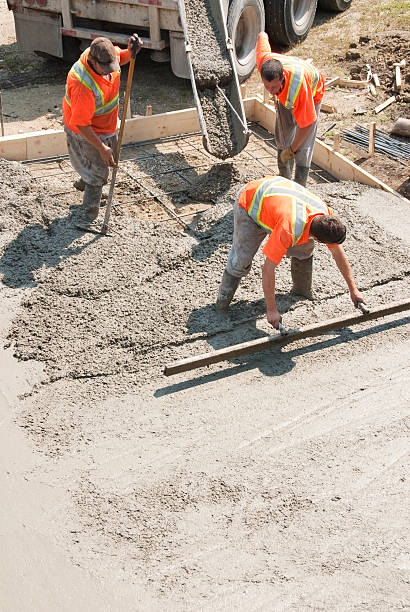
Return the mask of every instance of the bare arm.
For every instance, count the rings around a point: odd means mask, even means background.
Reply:
[[[107,166],[114,166],[114,161],[113,152],[111,148],[106,145],[102,142],[94,131],[91,126],[77,126],[80,132],[92,146],[98,150],[102,159]]]
[[[350,292],[350,296],[356,308],[358,307],[358,302],[362,302],[365,303],[363,296],[358,290],[354,280],[352,270],[342,245],[338,245],[331,249],[331,253],[341,274],[346,282]]]
[[[262,272],[262,285],[266,304],[267,320],[273,327],[277,329],[280,321],[281,322],[282,318],[277,308],[275,297],[275,270],[276,264],[266,257]]]

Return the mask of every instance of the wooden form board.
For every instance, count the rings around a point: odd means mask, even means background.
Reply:
[[[123,143],[140,142],[170,136],[175,136],[195,132],[200,130],[196,107],[183,110],[147,116],[142,116],[126,120]],[[67,154],[66,138],[63,130],[45,130],[36,132],[0,137],[0,157],[10,160],[20,161],[43,158]],[[246,115],[249,120],[253,120],[254,98],[243,100]]]
[[[138,142],[199,131],[199,123],[196,108],[182,110],[149,116],[143,116],[126,120],[123,143]],[[48,130],[10,136],[0,137],[0,157],[10,160],[21,161],[63,155],[67,153],[65,134],[63,130]],[[313,162],[337,178],[344,180],[351,180],[377,187],[394,194],[398,195],[395,191],[372,175],[363,170],[341,154],[333,151],[331,147],[316,139],[313,157]],[[266,103],[258,96],[243,100],[244,108],[248,120],[257,122],[270,132],[274,132],[276,113],[273,103]]]

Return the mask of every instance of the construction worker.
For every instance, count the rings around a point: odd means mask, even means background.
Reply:
[[[68,150],[71,164],[81,177],[73,184],[79,191],[84,191],[82,216],[85,223],[91,224],[98,216],[103,184],[107,182],[110,166],[114,166],[114,155],[117,145],[120,75],[120,66],[129,62],[133,47],[138,53],[143,43],[135,33],[128,40],[128,48],[123,50],[114,46],[110,40],[104,37],[99,37],[93,40],[89,48],[84,51],[68,73],[63,107],[64,127],[66,133]]]
[[[357,289],[347,257],[341,243],[345,240],[346,228],[333,214],[333,210],[318,197],[301,186],[294,182],[279,176],[268,176],[251,182],[240,190],[234,208],[234,227],[233,242],[221,283],[216,304],[217,310],[226,310],[231,302],[241,278],[249,273],[253,259],[262,241],[269,235],[263,250],[265,257],[262,273],[262,283],[266,304],[267,320],[276,329],[282,320],[275,301],[275,269],[279,264],[284,255],[291,256],[291,271],[294,293],[310,298],[312,297],[312,262],[315,241],[326,243],[349,289],[351,298],[355,306],[364,301],[362,294]]]
[[[275,135],[278,151],[278,169],[281,176],[292,179],[293,167],[296,163],[294,180],[300,184],[306,186],[314,148],[319,114],[324,92],[324,77],[312,64],[295,57],[271,52],[268,36],[265,32],[261,32],[258,37],[256,53],[256,63],[266,90],[273,96],[277,98],[276,107],[277,113],[275,127]]]

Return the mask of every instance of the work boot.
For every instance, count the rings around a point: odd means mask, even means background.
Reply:
[[[307,167],[300,166],[296,165],[295,174],[295,179],[293,180],[299,184],[304,187],[306,187],[308,177],[309,173],[309,168]]]
[[[280,158],[280,156],[283,151],[283,149],[278,149],[277,154],[278,152],[278,158],[277,160],[279,175],[290,180],[292,180],[293,171],[294,165],[294,158],[290,159],[286,164],[283,164]]]
[[[238,286],[240,282],[240,278],[235,277],[230,274],[225,270],[223,276],[219,289],[219,293],[216,302],[215,306],[216,310],[223,311],[227,310],[229,305],[231,302]]]
[[[293,283],[292,292],[298,295],[300,295],[309,299],[313,299],[312,290],[312,279],[313,259],[313,255],[307,259],[298,259],[295,257],[291,257],[291,274]]]
[[[83,192],[85,188],[85,184],[84,180],[80,177],[80,178],[76,180],[73,184],[74,187],[79,191]]]
[[[83,198],[83,209],[82,213],[85,223],[91,223],[98,217],[101,197],[102,191],[102,186],[95,186],[85,183],[85,186]]]

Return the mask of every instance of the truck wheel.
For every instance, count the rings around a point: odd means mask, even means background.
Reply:
[[[252,73],[256,64],[256,45],[259,32],[264,30],[265,16],[264,6],[262,0],[232,0],[229,7],[227,23],[227,29],[235,50],[235,60],[239,82],[244,82]]]
[[[319,0],[319,4],[320,8],[326,11],[330,11],[341,12],[349,8],[351,4],[352,0]]]
[[[265,30],[269,36],[273,49],[277,46],[292,46],[302,41],[306,38],[311,27],[315,16],[317,4],[317,0],[265,0],[266,25]]]

